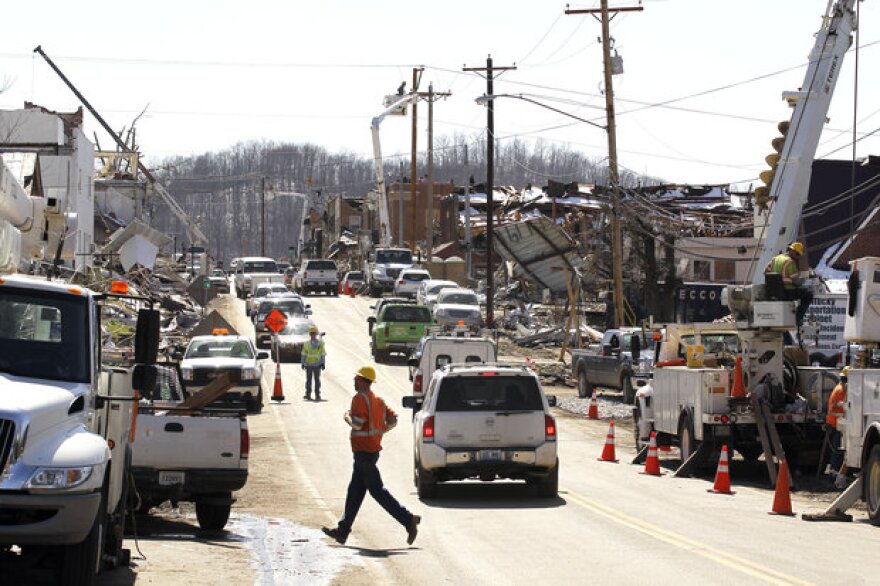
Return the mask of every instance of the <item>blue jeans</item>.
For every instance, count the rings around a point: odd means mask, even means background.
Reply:
[[[834,428],[831,433],[830,441],[831,445],[831,449],[830,466],[833,472],[839,472],[844,460],[845,450],[842,445],[842,433]]]
[[[396,500],[384,486],[377,465],[380,453],[354,452],[354,460],[352,476],[347,491],[344,514],[338,525],[338,529],[346,536],[350,533],[356,516],[367,492],[392,516],[404,527],[408,527],[413,518],[412,514]]]
[[[306,366],[305,370],[306,372],[306,380],[305,389],[307,397],[312,395],[312,380],[314,376],[314,389],[316,398],[320,397],[321,382],[320,380],[321,370],[320,366]]]

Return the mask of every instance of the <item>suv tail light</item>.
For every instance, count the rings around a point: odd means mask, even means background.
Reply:
[[[554,417],[545,413],[545,439],[548,441],[555,441],[557,437],[557,433],[556,424]]]
[[[303,273],[303,278],[306,279],[308,278],[308,273],[306,272]]]
[[[419,374],[415,375],[414,380],[413,387],[414,393],[421,393],[422,389],[422,374]]]
[[[435,434],[435,426],[434,428],[435,416],[430,416],[425,419],[423,423],[423,441],[427,443],[433,443]]]
[[[240,448],[241,458],[244,459],[249,457],[249,432],[246,428],[241,430],[240,441]]]

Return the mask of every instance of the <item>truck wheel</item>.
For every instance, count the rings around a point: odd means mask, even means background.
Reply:
[[[578,394],[579,398],[591,398],[593,393],[593,389],[588,380],[586,375],[585,370],[581,369],[578,373]]]
[[[381,290],[376,287],[372,284],[370,284],[369,291],[369,295],[374,298],[377,298],[381,296]]]
[[[681,458],[682,463],[686,462],[697,449],[698,444],[694,436],[694,425],[690,416],[685,413],[680,421],[678,431],[678,435]]]
[[[621,381],[621,386],[623,394],[623,400],[625,404],[632,404],[634,400],[635,396],[635,391],[632,385],[631,378],[629,374],[624,374]]]
[[[96,577],[101,568],[105,531],[107,488],[105,483],[99,508],[91,529],[85,540],[77,544],[61,546],[61,551],[58,583],[62,586],[91,586],[95,584]]]
[[[558,484],[559,464],[558,457],[556,463],[556,464],[548,476],[540,480],[538,486],[538,495],[543,498],[556,498],[558,495]]]
[[[420,464],[416,461],[415,466],[415,482],[419,499],[433,498],[436,493],[436,480],[433,475],[422,468]]]
[[[875,525],[880,525],[880,445],[874,445],[871,449],[868,456],[863,473],[864,481],[864,495],[870,522]]]
[[[196,501],[196,515],[200,528],[207,531],[221,531],[225,526],[228,520],[231,509],[231,503],[223,504],[216,504]],[[228,494],[222,496],[232,497]]]

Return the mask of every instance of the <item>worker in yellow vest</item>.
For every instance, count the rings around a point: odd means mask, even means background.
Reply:
[[[801,286],[799,275],[798,261],[803,255],[805,251],[804,245],[800,242],[794,242],[787,247],[787,252],[774,256],[764,270],[764,274],[779,274],[782,278],[785,300],[795,300],[799,301],[796,313],[796,322],[798,327],[802,326],[803,319],[813,299],[812,291]]]
[[[319,332],[317,328],[313,326],[309,328],[310,340],[303,345],[301,356],[302,367],[306,373],[305,394],[303,399],[311,400],[312,388],[312,380],[314,379],[315,400],[320,402],[321,398],[320,392],[321,386],[320,376],[321,371],[325,369],[325,362],[326,354],[324,341],[318,337]]]

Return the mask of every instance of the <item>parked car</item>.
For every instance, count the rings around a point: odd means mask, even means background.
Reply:
[[[555,396],[545,396],[536,373],[524,366],[480,365],[449,365],[434,372],[420,408],[414,419],[414,480],[419,498],[434,497],[437,483],[472,478],[488,481],[498,478],[521,479],[537,487],[540,497],[557,497],[559,468],[556,421],[548,409],[556,403]],[[405,407],[417,409],[420,403],[412,396],[407,396],[402,400]]]
[[[314,321],[304,316],[297,316],[290,319],[285,327],[277,336],[277,346],[272,349],[272,358],[277,362],[291,362],[296,363],[300,362],[303,345],[310,340],[309,328],[315,327]]]
[[[338,295],[338,288],[339,280],[335,261],[324,259],[310,259],[304,261],[300,269],[294,277],[294,283],[293,287],[297,292],[305,295],[311,292],[323,292],[334,296]]]
[[[230,286],[228,278],[222,269],[213,269],[211,276],[206,277],[210,285],[210,287],[215,289],[220,293],[230,293]]]
[[[258,348],[267,349],[271,347],[273,334],[265,324],[265,320],[270,312],[277,309],[286,315],[289,321],[298,318],[308,318],[311,314],[311,308],[297,294],[289,294],[282,296],[265,298],[254,314],[255,343]]]
[[[246,315],[250,318],[264,300],[271,296],[277,296],[290,293],[289,289],[282,283],[262,283],[256,286],[253,296],[245,301]]]
[[[433,325],[434,321],[427,307],[418,305],[400,304],[390,304],[383,307],[377,318],[368,318],[374,320],[375,326],[372,334],[371,349],[373,357],[377,362],[387,359],[391,352],[398,352],[408,355],[417,347],[420,340],[426,333],[429,326]]]
[[[234,404],[242,404],[251,412],[258,412],[262,409],[263,391],[261,383],[262,367],[260,361],[269,358],[268,352],[257,352],[249,339],[239,335],[230,335],[224,330],[219,330],[216,334],[193,337],[189,343],[181,363],[181,372],[187,391],[191,393],[196,392],[222,373],[233,371],[239,382],[219,399],[217,403]]]
[[[459,288],[444,288],[438,293],[433,310],[435,320],[438,324],[449,327],[461,325],[476,329],[482,325],[482,318],[479,301],[476,293],[469,289]]]
[[[447,288],[459,288],[459,286],[455,281],[445,280],[431,279],[422,282],[418,290],[416,297],[416,303],[426,306],[433,310],[433,306],[436,302],[436,298],[440,291]]]
[[[341,283],[342,292],[344,292],[348,289],[352,289],[356,291],[362,287],[365,283],[363,271],[350,271],[345,273]]]
[[[635,390],[639,385],[639,380],[647,380],[650,375],[653,359],[655,341],[653,332],[639,328],[608,329],[603,336],[600,354],[584,349],[572,349],[572,377],[577,381],[579,398],[591,398],[596,387],[622,390],[624,403],[631,404],[635,397]],[[638,344],[638,360],[634,361],[632,357],[632,344]]]
[[[367,318],[368,328],[368,335],[372,336],[373,331],[376,319],[384,306],[391,304],[415,304],[414,299],[399,297],[383,297],[376,300],[376,303],[369,307],[374,311],[374,315]]]
[[[423,282],[431,279],[430,273],[426,270],[422,269],[403,269],[394,283],[393,292],[395,296],[402,296],[415,298],[418,292],[419,287]]]

